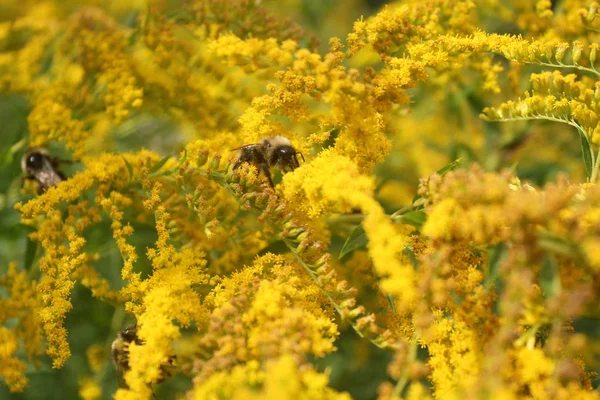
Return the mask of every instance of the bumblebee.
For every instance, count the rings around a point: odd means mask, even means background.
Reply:
[[[52,156],[44,149],[38,148],[32,148],[25,153],[21,160],[21,168],[24,174],[23,181],[28,180],[34,180],[37,184],[37,193],[41,194],[51,187],[66,179],[65,175],[58,169],[61,162],[68,162]]]
[[[112,343],[111,350],[113,361],[119,380],[119,386],[125,388],[127,386],[124,380],[124,374],[130,369],[129,360],[129,345],[134,342],[137,345],[142,345],[144,342],[137,336],[137,326],[135,325],[127,328],[119,332],[116,339]],[[155,383],[161,383],[167,380],[173,376],[177,369],[177,359],[175,355],[170,355],[166,362],[162,363],[160,367],[161,376],[159,378]]]
[[[300,166],[296,155],[300,154],[304,162],[304,156],[294,148],[289,140],[282,136],[276,136],[263,139],[260,143],[246,145],[232,150],[239,150],[240,153],[233,167],[233,171],[237,169],[245,162],[255,165],[266,177],[271,187],[274,187],[270,172],[271,166],[287,172],[289,168],[292,172]]]

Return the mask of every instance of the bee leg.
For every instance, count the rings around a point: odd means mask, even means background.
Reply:
[[[272,180],[268,164],[264,163],[259,165],[260,169],[266,177],[268,180],[269,184],[271,188],[274,188],[274,184]]]
[[[20,187],[23,188],[25,184],[26,181],[36,181],[37,185],[37,189],[36,191],[38,195],[40,195],[44,193],[46,189],[43,185],[41,185],[39,181],[32,175],[26,175],[21,178],[21,182]]]
[[[24,186],[26,181],[32,180],[36,180],[36,178],[32,175],[26,175],[21,178],[21,189]]]
[[[238,159],[233,166],[232,170],[234,171],[238,168],[240,167],[243,162],[242,160]]]

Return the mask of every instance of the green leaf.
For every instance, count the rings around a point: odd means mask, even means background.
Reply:
[[[505,243],[501,242],[489,250],[488,261],[484,279],[483,286],[487,292],[496,281],[500,275],[500,265],[508,253],[508,249]]]
[[[538,232],[538,242],[541,247],[546,250],[553,253],[568,256],[574,258],[580,257],[578,250],[576,245],[561,237],[550,232]]]
[[[393,221],[398,221],[403,223],[402,219],[404,215],[414,212],[418,212],[424,209],[424,204],[426,203],[427,199],[419,197],[416,197],[411,205],[400,209],[395,212],[390,216]],[[416,215],[412,215],[414,216],[408,218],[415,219],[415,222],[419,223],[419,220],[423,218]],[[424,223],[424,219],[420,224]],[[410,224],[412,222],[406,222]]]
[[[465,143],[456,142],[450,145],[449,154],[452,158],[461,159],[465,158],[468,162],[469,161],[479,162],[476,152],[472,149]]]
[[[405,247],[402,252],[403,255],[407,257],[411,264],[415,269],[417,269],[419,265],[419,261],[414,253],[411,248],[407,247]]]
[[[462,164],[463,159],[462,157],[453,161],[440,169],[436,171],[436,173],[442,176],[443,176],[447,173],[455,169]]]
[[[349,253],[355,250],[366,246],[368,242],[367,236],[364,230],[361,225],[357,225],[354,229],[349,236],[341,249],[339,257],[340,259]]]
[[[463,160],[463,158],[462,157],[455,160],[436,171],[436,174],[443,176],[447,173],[455,169],[462,164]],[[412,202],[413,206],[417,201],[421,199],[422,197],[421,195],[417,193],[413,198]]]
[[[385,294],[385,296],[390,306],[392,313],[396,314],[396,311],[394,303],[393,296],[389,295],[390,294]]]
[[[585,167],[588,180],[591,180],[591,177],[593,169],[593,158],[594,160],[593,152],[590,146],[589,141],[586,134],[582,129],[578,127],[577,129],[579,133],[581,144],[582,151],[582,155]]]
[[[133,169],[131,165],[126,159],[127,158],[123,157],[123,160],[125,164],[128,171],[129,177],[129,181],[131,181],[133,177]]]
[[[394,218],[394,220],[404,224],[408,224],[419,228],[426,222],[427,216],[425,212],[421,210],[411,211],[400,215]]]
[[[464,300],[453,290],[452,289],[449,293],[455,304],[460,305],[462,304]]]
[[[182,158],[181,159],[179,165],[178,163],[178,167],[182,165],[183,165],[183,163],[187,160],[188,152],[187,154],[187,149],[184,148],[183,153],[184,153]]]
[[[149,175],[151,175],[155,173],[160,170],[160,168],[164,166],[166,163],[171,157],[171,155],[168,155],[164,157],[158,162],[153,166],[151,167],[149,171]]]
[[[547,298],[551,298],[560,292],[561,286],[560,276],[558,272],[558,265],[555,256],[549,253],[544,259],[541,266],[540,277],[540,287]]]

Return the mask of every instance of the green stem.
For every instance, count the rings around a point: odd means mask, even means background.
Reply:
[[[284,238],[283,241],[299,262],[307,272],[315,284],[327,297],[337,312],[341,317],[342,311],[333,297],[318,281],[316,274],[313,271],[297,252],[295,247],[293,245],[289,240]],[[361,338],[366,339],[364,335],[351,322],[351,325],[355,331]],[[374,340],[368,340],[373,344],[379,348],[384,349],[389,349],[381,345]]]
[[[342,214],[338,215],[328,218],[328,222],[331,226],[332,225],[343,223],[354,223],[358,224],[362,222],[365,217],[365,215],[364,214],[360,214],[356,213],[358,214]]]
[[[24,148],[26,143],[26,139],[22,139],[17,142],[13,144],[10,148],[10,152],[13,154],[17,153],[19,151],[23,148]]]
[[[396,220],[400,218],[401,218],[402,215],[408,213],[406,212],[412,211],[418,209],[424,205],[426,203],[427,199],[423,198],[418,198],[415,202],[408,206],[404,207],[393,213],[390,217],[392,220]]]
[[[293,245],[289,240],[284,238],[283,241],[291,252],[292,252],[298,261],[308,273],[311,278],[316,285],[322,289],[323,293],[327,296],[331,303],[339,314],[341,314],[341,310],[335,301],[335,300],[327,290],[320,285],[317,279],[316,275],[313,271],[297,252],[295,247]]]
[[[399,398],[409,381],[409,368],[412,363],[416,361],[417,357],[417,349],[419,333],[419,330],[416,330],[413,337],[409,350],[407,359],[403,367],[403,372],[393,390],[392,398]]]
[[[594,164],[593,167],[592,173],[590,178],[590,182],[595,184],[598,178],[598,175],[600,163],[600,148],[597,155],[596,154],[596,159]]]
[[[524,61],[516,59],[511,59],[512,61],[516,61],[521,62],[527,64],[539,65],[551,67],[556,68],[572,68],[591,73],[596,75],[600,75],[600,73],[594,69],[586,67],[581,65],[575,64],[571,65],[560,63],[540,62],[534,62]]]
[[[538,332],[541,326],[540,324],[536,324],[529,329],[520,336],[515,342],[515,346],[521,346],[525,345],[527,349],[533,349],[535,346],[537,332]]]

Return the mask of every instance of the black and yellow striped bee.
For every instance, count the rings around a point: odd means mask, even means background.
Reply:
[[[274,187],[270,172],[271,167],[278,168],[286,172],[288,168],[292,171],[299,167],[299,163],[296,155],[300,154],[304,162],[304,156],[294,148],[289,140],[282,136],[275,136],[263,139],[260,143],[247,145],[231,150],[239,150],[240,153],[233,167],[233,170],[237,169],[245,162],[255,165],[266,177],[271,187]]]
[[[66,179],[65,175],[58,169],[62,162],[68,162],[52,156],[44,149],[38,148],[32,148],[25,153],[21,160],[21,168],[24,174],[23,180],[31,180],[36,181],[38,194],[42,194],[49,188]]]
[[[124,380],[124,374],[130,369],[129,360],[129,345],[134,342],[137,345],[142,345],[144,342],[137,336],[137,326],[135,325],[127,328],[119,332],[116,339],[112,343],[111,350],[113,361],[119,380],[119,387],[123,387],[126,388],[127,386]],[[171,355],[160,367],[161,377],[154,383],[161,383],[171,378],[177,371],[177,359],[175,355]]]

